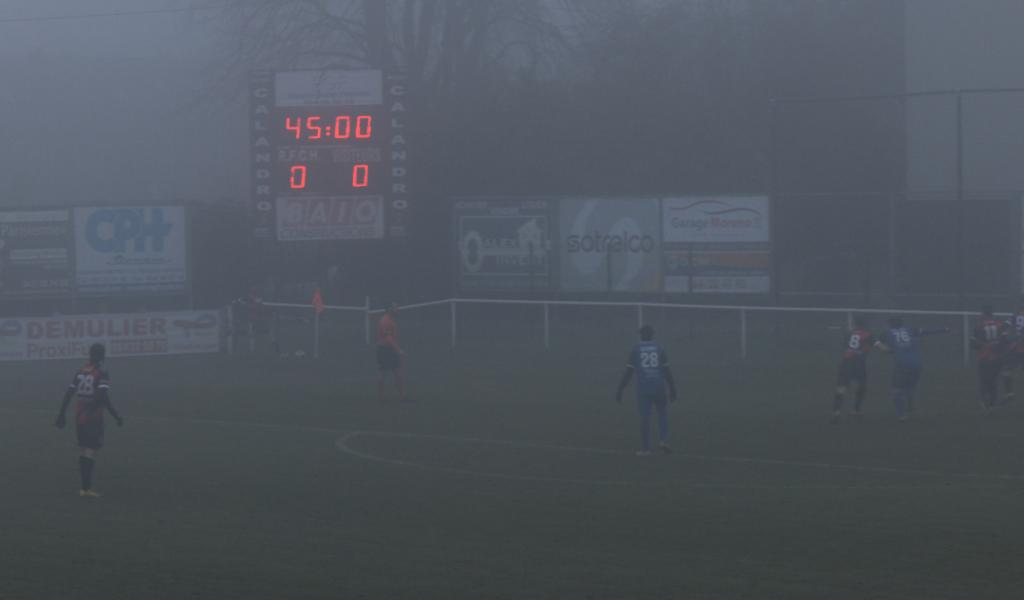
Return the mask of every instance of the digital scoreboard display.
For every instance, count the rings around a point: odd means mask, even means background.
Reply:
[[[405,131],[407,107],[405,84],[398,75],[388,76],[378,69],[264,72],[253,74],[251,84],[254,233],[257,237],[282,241],[378,239],[407,236],[409,222],[408,143]]]

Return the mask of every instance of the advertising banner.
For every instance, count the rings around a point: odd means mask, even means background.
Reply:
[[[550,233],[547,202],[542,200],[507,201],[495,200],[463,200],[455,203],[455,213],[461,290],[546,290],[550,284]]]
[[[54,295],[69,295],[72,287],[72,242],[73,238],[70,214],[68,210],[48,210],[40,211],[0,212],[0,296],[17,297],[34,297]]]
[[[720,196],[693,196],[665,198],[662,202],[662,229],[664,244],[664,291],[672,293],[769,293],[771,285],[771,239],[769,198],[762,196],[724,195]]]
[[[86,357],[90,345],[96,342],[106,344],[108,356],[117,357],[219,352],[220,346],[220,319],[217,311],[177,311],[179,312],[139,313],[115,315],[82,315],[39,318],[12,318],[0,320],[0,360],[80,359]]]
[[[663,238],[665,243],[770,243],[769,202],[766,196],[692,196],[686,197],[667,198],[663,200]]]
[[[286,71],[276,73],[274,85],[276,106],[283,107],[380,105],[382,101],[383,71],[373,69],[355,70],[345,70],[322,70]]]
[[[601,291],[658,292],[661,288],[661,227],[658,199],[571,199],[560,202],[559,245],[562,289],[566,291]]]
[[[695,249],[665,249],[665,291],[680,293],[768,293],[770,288],[771,251],[766,249],[741,249],[725,247]]]
[[[188,282],[187,253],[187,225],[185,209],[179,205],[158,207],[107,207],[74,209],[75,250],[75,279],[79,292],[85,294],[103,294],[115,292],[184,292]]]
[[[277,198],[277,238],[281,241],[335,240],[380,239],[384,234],[383,199],[379,196],[356,196],[352,197],[297,197]]]

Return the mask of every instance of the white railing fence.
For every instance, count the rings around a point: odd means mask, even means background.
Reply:
[[[953,339],[941,344],[952,359],[971,360],[970,333],[978,313],[957,311],[903,310],[712,305],[634,302],[477,299],[455,298],[400,306],[400,322],[403,344],[421,345],[435,350],[440,342],[453,348],[486,343],[548,349],[565,344],[578,348],[607,343],[610,338],[620,339],[623,331],[631,333],[642,324],[650,323],[658,330],[660,339],[683,338],[702,345],[709,352],[722,352],[735,358],[747,359],[754,353],[771,353],[778,342],[810,348],[820,347],[837,348],[843,328],[851,327],[856,315],[871,319],[871,330],[882,331],[887,317],[902,316],[910,326],[950,328]],[[265,303],[271,314],[266,343],[280,353],[314,356],[341,353],[350,348],[374,343],[376,318],[385,308],[373,308],[369,297],[362,306],[327,305],[320,314],[309,304]],[[230,328],[229,351],[258,351],[260,332],[251,324]]]

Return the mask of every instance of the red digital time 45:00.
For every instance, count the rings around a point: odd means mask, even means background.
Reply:
[[[287,136],[299,141],[356,140],[371,140],[373,132],[373,115],[339,115],[332,118],[318,115],[311,116],[284,116],[284,130],[292,134]]]

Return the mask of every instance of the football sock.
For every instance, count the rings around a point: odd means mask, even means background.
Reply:
[[[863,402],[865,397],[866,391],[866,386],[860,386],[856,391],[854,408],[857,413],[861,412]]]
[[[80,456],[79,461],[81,480],[81,489],[86,490],[90,490],[92,485],[92,480],[93,468],[95,464],[95,459],[84,456]]]
[[[905,416],[906,412],[906,400],[904,392],[898,389],[894,389],[892,392],[892,397],[895,407],[897,416],[901,418]]]
[[[838,392],[836,392],[834,396],[833,407],[834,411],[836,412],[840,411],[844,402],[844,395]]]
[[[649,411],[647,411],[642,415],[641,424],[641,438],[642,444],[641,449],[645,451],[650,450],[650,427],[651,415]]]
[[[668,430],[667,403],[662,402],[657,404],[659,435],[659,441],[663,443],[667,442]]]

